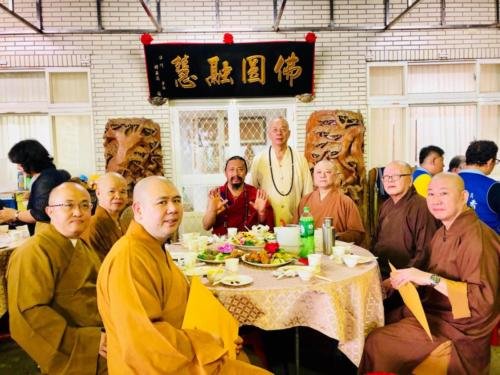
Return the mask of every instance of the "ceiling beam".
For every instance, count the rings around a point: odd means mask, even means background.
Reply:
[[[144,0],[139,0],[144,10],[155,27],[157,32],[162,32],[163,29],[160,23],[155,18],[148,5],[146,4]]]
[[[35,3],[37,17],[39,24],[39,29],[42,30],[44,29],[43,24],[42,5],[42,0],[36,0],[36,5]]]
[[[287,0],[282,0],[282,2],[279,10],[276,17],[275,18],[273,28],[274,31],[279,31],[279,26],[286,4]]]
[[[14,11],[11,10],[6,6],[1,3],[0,4],[0,9],[2,9],[15,18],[30,28],[38,33],[42,34],[44,33],[42,29],[36,26]]]
[[[440,9],[440,22],[441,26],[445,25],[446,23],[446,18],[445,20],[446,14],[446,2],[445,0],[441,0]]]
[[[334,27],[334,0],[330,0],[329,3],[329,5],[330,21],[329,25],[330,27]]]
[[[403,17],[414,7],[422,0],[416,0],[402,12],[389,23],[385,26],[384,30],[388,30],[389,29]]]
[[[102,13],[101,4],[101,0],[96,0],[96,7],[97,21],[98,29],[100,30],[104,30],[104,28],[102,22]]]

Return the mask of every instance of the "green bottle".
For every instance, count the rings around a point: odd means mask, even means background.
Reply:
[[[314,220],[310,212],[309,207],[305,206],[302,214],[299,220],[300,236],[300,245],[299,256],[302,258],[307,258],[308,255],[314,253]]]

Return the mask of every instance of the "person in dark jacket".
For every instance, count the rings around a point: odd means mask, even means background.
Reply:
[[[7,222],[19,221],[27,224],[31,234],[34,234],[35,223],[48,223],[50,220],[45,211],[48,201],[49,194],[53,188],[70,179],[70,174],[64,170],[57,170],[53,162],[53,159],[43,145],[36,140],[28,139],[16,143],[10,150],[8,154],[9,159],[12,163],[17,164],[18,169],[25,174],[32,177],[32,181],[27,209],[25,210],[18,210],[10,208],[5,208],[0,211],[0,223]]]

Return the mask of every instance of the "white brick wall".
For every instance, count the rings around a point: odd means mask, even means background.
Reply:
[[[105,124],[109,118],[130,116],[151,118],[161,125],[166,176],[172,175],[171,129],[168,103],[161,107],[154,107],[147,102],[148,92],[142,45],[139,41],[140,34],[123,33],[111,34],[63,34],[37,35],[0,10],[0,33],[12,32],[10,35],[0,35],[0,69],[31,67],[81,66],[90,61],[91,72],[93,116],[96,145],[96,169],[101,172],[104,167],[102,137]],[[500,32],[496,28],[478,29],[359,31],[317,31],[315,78],[315,100],[310,103],[297,102],[296,113],[299,147],[303,148],[305,125],[310,113],[315,110],[340,108],[361,111],[366,118],[367,102],[366,61],[436,60],[443,51],[452,59],[500,58]],[[271,0],[236,1],[220,0],[220,24],[216,23],[214,0],[162,1],[162,23],[167,32],[154,36],[156,42],[180,41],[222,42],[223,32],[233,30],[235,42],[283,40],[303,40],[305,32],[292,32],[285,29],[296,26],[308,26],[323,27],[329,24],[329,0],[310,1],[300,0],[288,1],[280,25],[285,31],[277,33],[272,31],[273,17]],[[44,0],[46,28],[96,28],[94,1],[68,1]],[[335,26],[383,27],[383,2],[378,0],[335,0]],[[125,29],[154,28],[137,0],[103,1],[103,23],[106,28]],[[495,21],[494,0],[477,0],[469,1],[447,0],[447,23],[464,23],[473,19],[475,23],[488,24]],[[439,0],[422,0],[395,28],[420,25],[425,27],[439,25]],[[29,6],[35,2],[16,0],[16,6],[20,13],[36,23],[35,10]],[[406,0],[392,0],[389,21],[406,8]],[[190,29],[196,32],[178,32],[182,29]]]

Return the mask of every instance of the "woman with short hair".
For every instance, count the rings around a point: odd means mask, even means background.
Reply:
[[[27,224],[31,234],[34,234],[35,223],[40,222],[48,223],[50,220],[45,211],[47,205],[50,192],[53,188],[70,179],[70,175],[67,171],[56,169],[53,160],[46,148],[39,141],[32,139],[28,139],[16,143],[10,150],[8,154],[9,159],[12,163],[17,164],[18,170],[32,178],[30,193],[27,209],[21,211],[10,208],[5,208],[0,211],[0,223],[7,222],[19,221]]]

